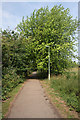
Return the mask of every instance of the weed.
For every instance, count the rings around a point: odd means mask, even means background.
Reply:
[[[50,84],[51,88],[55,88],[53,89],[58,92],[63,99],[68,103],[66,104],[72,108],[69,109],[73,110],[74,109],[79,112],[80,110],[80,108],[78,106],[79,102],[78,104],[78,97],[79,99],[78,92],[78,77],[77,72],[71,71],[66,71],[62,74],[64,75],[58,76],[53,76],[51,79]]]

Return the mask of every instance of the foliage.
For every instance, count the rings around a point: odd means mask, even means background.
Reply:
[[[24,80],[20,78],[20,76],[16,74],[16,70],[12,68],[7,68],[7,73],[6,74],[2,76],[2,99],[4,100],[10,97],[9,92],[13,90],[17,85],[24,82]]]
[[[79,112],[80,112],[79,103],[78,99],[79,101],[79,96],[78,83],[78,74],[77,73],[68,71],[69,72],[64,72],[64,74],[60,76],[56,76],[51,78],[50,85],[53,89],[54,88],[55,91],[59,92],[61,97],[68,103],[66,104],[72,107],[72,108]]]
[[[27,50],[28,52],[29,46],[23,37],[23,41],[22,39],[21,35],[20,37],[18,33],[14,33],[14,31],[6,30],[5,29],[2,33],[2,54],[3,68],[4,69],[5,67],[14,66],[12,67],[16,68],[16,72],[21,75],[22,73],[22,76],[25,72],[25,76],[27,74],[28,60],[29,62],[28,55],[26,55],[26,52]],[[4,70],[3,70],[3,74],[4,74]],[[27,48],[28,46],[28,48],[28,49],[25,48]]]
[[[47,73],[48,55],[48,50],[46,47],[46,45],[50,46],[50,58],[51,72],[55,73],[53,74],[58,74],[63,72],[64,70],[64,68],[66,68],[70,67],[71,63],[71,57],[75,57],[73,53],[75,51],[74,47],[74,43],[76,40],[75,35],[75,31],[78,25],[77,22],[77,20],[72,18],[72,17],[69,13],[69,9],[67,9],[65,10],[63,6],[59,5],[59,6],[56,5],[49,11],[48,7],[44,8],[40,8],[39,10],[34,10],[30,18],[28,16],[26,20],[25,21],[24,16],[21,23],[19,25],[18,23],[17,29],[22,36],[26,38],[28,38],[30,35],[32,38],[31,40],[33,44],[32,45],[34,53],[33,59],[35,55],[35,59],[33,61],[35,65],[36,63],[38,70],[43,72],[46,71]]]
[[[2,66],[3,66],[2,69],[2,73],[3,77],[2,82],[2,95],[3,99],[7,99],[9,96],[9,94],[7,94],[20,83],[23,82],[23,77],[27,77],[31,71],[35,69],[36,66],[37,65],[32,63],[32,59],[34,55],[33,50],[32,52],[33,47],[32,49],[31,37],[27,38],[29,39],[24,38],[20,35],[18,34],[20,33],[12,31],[8,29],[3,31],[2,32],[2,63],[3,61]]]
[[[74,47],[74,43],[76,40],[75,35],[75,31],[77,28],[78,24],[77,20],[72,18],[72,17],[69,13],[69,9],[64,10],[63,6],[59,5],[60,6],[55,5],[50,11],[48,8],[49,7],[43,8],[38,9],[40,10],[34,10],[31,16],[29,18],[28,15],[26,21],[24,17],[23,17],[21,23],[17,25],[17,32],[16,32],[13,30],[7,29],[3,31],[2,32],[2,60],[3,72],[2,70],[3,78],[3,82],[2,80],[3,88],[3,94],[4,98],[3,99],[7,98],[7,93],[13,89],[11,88],[13,88],[20,83],[22,77],[28,76],[31,72],[36,70],[40,72],[43,77],[47,76],[48,69],[47,64],[48,66],[48,50],[46,47],[46,45],[50,46],[50,59],[51,73],[58,74],[62,74],[62,73],[66,67],[67,68],[71,66],[71,57],[75,57],[73,53],[75,51]]]
[[[7,117],[5,116],[8,111],[12,101],[13,101],[15,96],[18,92],[22,86],[24,84],[22,83],[20,84],[13,89],[14,90],[9,92],[9,97],[11,97],[7,100],[5,101],[7,102],[3,101],[2,104],[2,118],[3,118]]]

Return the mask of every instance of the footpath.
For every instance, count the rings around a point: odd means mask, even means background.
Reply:
[[[58,111],[57,113],[54,107],[53,109],[53,106],[48,102],[50,101],[46,99],[44,90],[41,85],[39,80],[37,79],[28,79],[20,93],[16,98],[8,115],[8,118],[60,118],[60,114],[59,116]]]

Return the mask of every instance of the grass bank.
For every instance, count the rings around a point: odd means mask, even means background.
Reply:
[[[52,99],[53,103],[57,104],[56,105],[60,110],[65,117],[70,118],[74,118],[78,117],[78,114],[80,111],[78,99],[79,99],[78,83],[78,68],[74,68],[64,71],[63,75],[53,76],[51,76],[51,80],[50,81],[47,79],[46,79],[42,81],[41,82],[44,87],[44,89],[45,87],[48,94]]]

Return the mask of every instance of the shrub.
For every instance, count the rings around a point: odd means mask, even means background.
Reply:
[[[18,84],[23,82],[23,81],[20,77],[20,76],[16,74],[16,70],[12,68],[7,68],[7,73],[4,75],[3,73],[2,80],[2,99],[4,100],[10,97],[9,94],[9,92],[13,90],[13,88],[15,88]]]

